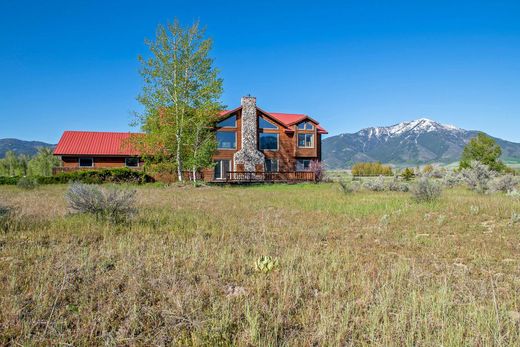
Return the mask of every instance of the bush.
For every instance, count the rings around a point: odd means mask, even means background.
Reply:
[[[12,213],[12,209],[6,206],[0,205],[0,231],[5,233],[9,230],[12,220],[11,222]]]
[[[19,178],[17,183],[17,187],[26,190],[31,190],[37,187],[38,184],[35,178],[27,177],[23,177]]]
[[[340,191],[346,195],[359,191],[361,187],[360,188],[360,183],[356,181],[349,181],[342,179],[337,183],[339,183]]]
[[[513,191],[517,187],[518,183],[518,179],[514,176],[510,174],[505,174],[507,175],[498,176],[492,179],[489,183],[489,187],[490,191],[495,192],[502,192],[507,193]]]
[[[489,189],[489,184],[490,180],[496,176],[496,173],[487,166],[477,161],[473,161],[468,168],[461,170],[461,175],[462,179],[467,185],[470,189],[475,191],[479,193],[486,193]]]
[[[80,213],[86,213],[95,215],[97,219],[107,220],[113,222],[123,222],[129,219],[136,213],[135,202],[135,190],[122,189],[117,187],[106,188],[104,189],[95,185],[73,182],[66,194],[66,198],[70,208]]]
[[[394,179],[394,180],[388,183],[388,190],[398,192],[408,192],[409,190],[409,186],[405,183],[400,182],[396,176]]]
[[[507,193],[508,198],[509,197],[516,200],[520,200],[520,191],[516,190],[513,190]]]
[[[442,193],[442,189],[440,185],[434,181],[428,178],[421,178],[413,188],[412,193],[415,201],[420,202],[431,202],[436,200],[440,197]]]
[[[324,167],[323,166],[321,162],[317,160],[312,160],[310,163],[309,170],[314,173],[314,178],[315,182],[320,182],[323,180],[325,173]]]
[[[457,173],[453,171],[448,171],[444,176],[442,179],[442,181],[443,185],[449,188],[452,188],[460,184],[461,183],[461,179],[458,173]]]
[[[393,174],[392,167],[383,165],[379,162],[369,162],[367,163],[357,163],[353,165],[352,170],[352,176],[376,176],[380,175],[387,176],[392,176]]]
[[[16,185],[19,179],[19,177],[0,176],[0,185]]]
[[[364,185],[365,188],[371,191],[375,191],[380,192],[385,190],[385,181],[383,176],[379,176],[378,178],[374,179],[368,180]]]
[[[410,181],[411,179],[415,177],[415,173],[413,169],[409,168],[405,168],[401,174],[401,177],[406,181]]]

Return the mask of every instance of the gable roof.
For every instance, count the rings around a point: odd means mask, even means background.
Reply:
[[[128,140],[131,136],[139,135],[138,133],[120,132],[103,132],[81,131],[65,131],[63,134],[54,151],[54,155],[93,155],[116,156],[134,156],[139,155],[139,152],[131,146]]]
[[[329,134],[324,128],[320,126],[318,122],[307,115],[303,114],[278,113],[274,112],[268,112],[257,107],[257,111],[258,110],[279,123],[285,127],[287,132],[291,132],[294,131],[290,127],[295,124],[299,123],[305,120],[310,121],[315,124],[319,134]],[[220,117],[224,118],[224,117],[242,109],[242,105],[232,110],[228,110],[220,112]]]

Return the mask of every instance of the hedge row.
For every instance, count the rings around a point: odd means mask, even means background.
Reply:
[[[120,169],[107,169],[99,170],[77,171],[63,173],[59,173],[53,176],[36,176],[34,178],[38,184],[54,184],[67,183],[71,181],[76,181],[86,183],[92,183],[96,184],[105,183],[133,183],[138,184],[154,182],[154,178],[141,171],[137,171],[126,168],[122,168]],[[0,185],[16,185],[21,177],[0,177]]]

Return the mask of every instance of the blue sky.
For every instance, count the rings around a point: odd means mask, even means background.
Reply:
[[[241,95],[256,95],[259,106],[269,111],[305,113],[317,119],[333,134],[357,131],[366,126],[394,124],[401,121],[424,117],[470,129],[478,129],[508,140],[520,143],[520,1],[311,1],[207,1],[26,1],[2,0],[0,7],[0,138],[11,137],[56,143],[63,130],[131,131],[132,111],[141,109],[135,98],[141,88],[137,55],[148,53],[143,39],[153,38],[157,24],[172,21],[176,16],[185,25],[199,19],[214,40],[213,56],[224,80],[223,102],[230,107],[238,106]]]

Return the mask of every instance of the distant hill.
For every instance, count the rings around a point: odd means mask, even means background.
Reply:
[[[16,139],[8,138],[0,139],[0,158],[4,158],[6,152],[11,150],[18,154],[35,155],[38,147],[47,147],[54,148],[55,145],[37,141],[27,141]]]
[[[423,118],[417,120],[405,122],[386,127],[373,127],[364,129],[352,134],[347,133],[327,138],[323,140],[322,154],[325,165],[329,168],[346,168],[357,162],[379,161],[385,163],[399,165],[419,165],[429,163],[449,164],[459,160],[463,149],[470,139],[476,136],[480,132],[466,130],[450,125],[446,125],[427,119]],[[494,138],[502,148],[503,154],[502,159],[506,161],[520,162],[520,144],[506,141],[501,139]]]

